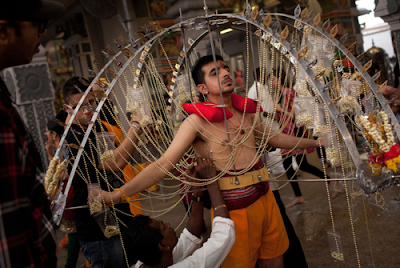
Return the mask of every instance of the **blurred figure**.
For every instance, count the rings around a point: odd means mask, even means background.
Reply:
[[[0,126],[1,131],[0,140],[0,182],[2,186],[0,192],[0,267],[4,268],[13,267],[57,267],[55,235],[51,213],[42,181],[44,171],[39,154],[31,136],[20,116],[14,107],[8,89],[0,78],[0,115],[1,119]],[[0,10],[0,71],[13,66],[31,63],[34,54],[39,53],[40,38],[46,34],[47,20],[59,18],[64,13],[64,5],[55,2],[35,0],[15,0],[13,1],[3,1]]]

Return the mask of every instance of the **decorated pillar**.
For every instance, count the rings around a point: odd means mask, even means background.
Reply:
[[[399,16],[400,6],[400,2],[396,0],[378,0],[380,1],[375,0],[376,6],[375,10],[374,10],[376,18],[377,17],[381,17],[384,21],[388,23],[393,34],[396,42],[396,51],[398,62],[400,59],[400,21]]]
[[[39,151],[45,169],[48,164],[47,154],[45,148],[45,143],[47,140],[45,133],[47,122],[55,117],[54,98],[54,89],[52,83],[49,69],[43,46],[40,46],[40,52],[36,54],[30,64],[16,66],[3,70],[4,80],[7,87],[10,92],[13,103],[28,128]]]

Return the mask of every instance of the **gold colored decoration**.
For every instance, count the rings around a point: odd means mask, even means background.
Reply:
[[[298,54],[297,58],[300,59],[306,55],[308,51],[308,47],[306,46],[300,50]]]
[[[94,214],[99,213],[101,212],[103,207],[101,202],[95,199],[94,199],[92,203],[91,202],[89,208],[91,213]]]
[[[113,49],[109,46],[111,45],[107,45],[105,49],[109,55],[114,56],[117,54],[112,50]]]
[[[107,73],[112,77],[115,78],[119,77],[118,76],[114,71],[108,68],[106,68],[105,71]]]
[[[312,29],[309,25],[305,25],[304,28],[304,33],[308,33],[307,34],[311,33]]]
[[[338,32],[338,28],[337,24],[334,25],[330,31],[330,38],[332,39],[336,37],[334,36],[336,36]]]
[[[120,48],[120,51],[126,56],[124,57],[130,58],[134,56],[136,54],[134,53],[129,49],[127,48]]]
[[[362,72],[367,71],[371,68],[372,64],[372,59],[366,63],[363,67]]]
[[[300,16],[301,20],[303,20],[307,17],[308,13],[308,8],[307,7],[303,10],[302,11]]]
[[[378,91],[377,92],[377,93],[381,93],[382,92],[384,88],[386,88],[388,81],[387,79],[385,82],[381,84]]]
[[[103,69],[104,67],[95,59],[93,62],[99,70]]]
[[[297,28],[301,27],[302,23],[300,20],[296,20],[294,24],[294,27]]]
[[[268,28],[271,24],[272,22],[272,18],[270,14],[269,14],[264,18],[263,23],[264,28]]]
[[[348,47],[347,53],[349,53],[354,54],[355,52],[356,45],[356,41]]]
[[[148,41],[147,37],[146,39],[143,33],[136,33],[137,37],[139,37],[141,41],[142,45],[145,45]]]
[[[253,8],[250,14],[251,21],[253,21],[253,22],[258,19],[259,12],[258,7],[254,7],[256,8]]]
[[[163,29],[160,25],[160,22],[158,21],[153,21],[149,23],[151,24],[150,25],[155,33],[157,33],[157,34],[163,31]]]
[[[318,26],[321,20],[321,18],[320,13],[318,13],[313,20],[313,25],[314,27]]]
[[[287,25],[283,31],[282,31],[280,36],[281,42],[284,42],[288,36],[289,32],[288,26]]]
[[[77,150],[79,150],[81,147],[75,144],[67,144],[66,146],[73,148]]]
[[[257,36],[261,37],[262,36],[262,32],[261,29],[259,29],[257,30],[253,33]]]
[[[329,105],[334,104],[341,99],[341,96],[334,98],[332,101],[328,102]]]
[[[125,47],[128,46],[128,43],[127,43],[122,35],[122,33],[118,38],[122,45],[123,46]]]
[[[85,86],[89,86],[90,84],[85,80],[80,77],[77,79]]]
[[[108,96],[102,91],[92,91],[91,94],[97,99],[102,100],[106,98]]]
[[[106,226],[104,233],[105,237],[109,238],[111,237],[119,234],[118,228],[116,226],[112,225],[107,225],[109,226]]]
[[[319,78],[324,75],[325,71],[325,69],[324,69],[318,73],[313,79],[315,80]]]

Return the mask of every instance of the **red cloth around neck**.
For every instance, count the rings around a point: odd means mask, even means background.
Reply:
[[[222,108],[219,108],[213,103],[209,102],[203,103],[186,103],[182,104],[184,109],[190,114],[194,113],[206,119],[211,122],[219,122],[224,120],[223,111]],[[251,113],[255,113],[257,108],[257,103],[251,99],[240,96],[232,92],[231,96],[232,104],[234,108],[242,112]],[[225,110],[227,119],[229,119],[234,115],[230,111],[223,107]],[[260,106],[261,113],[263,111]],[[245,109],[245,104],[246,106],[246,112]]]

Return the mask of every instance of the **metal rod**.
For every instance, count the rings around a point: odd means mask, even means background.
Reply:
[[[318,179],[290,180],[269,180],[269,182],[311,182],[340,181],[355,181],[358,179],[356,178],[337,178],[333,179],[323,179],[318,180]],[[197,192],[207,190],[206,188],[202,188],[202,189],[193,190],[177,193],[173,193],[157,196],[147,197],[131,200],[129,201],[132,202],[141,201],[153,199],[159,199],[170,196],[174,196],[174,195]],[[87,205],[81,205],[83,206],[79,206],[66,208],[63,210],[72,210],[85,208],[89,208],[89,206]],[[400,177],[400,176],[391,176],[394,177]]]
[[[157,196],[147,197],[131,200],[129,201],[132,202],[141,201],[153,199],[159,199],[164,198],[170,196],[174,196],[179,194],[183,194],[197,192],[207,190],[206,188],[202,188],[202,189],[191,190],[183,192],[177,193],[173,193]],[[71,210],[85,208],[89,208],[89,205],[81,205],[83,206],[79,206],[66,208],[63,210]]]
[[[185,64],[187,76],[188,81],[189,85],[189,89],[190,101],[193,102],[192,90],[191,86],[190,75],[190,69],[189,65],[188,56],[189,56],[188,49],[186,46],[186,40],[184,28],[183,29],[182,22],[183,20],[181,8],[179,9],[180,15],[181,24],[181,29],[183,41],[183,49],[185,53]]]
[[[215,51],[214,42],[212,35],[210,24],[208,19],[207,17],[208,31],[208,32],[210,40],[210,44],[212,52],[213,59],[215,67],[216,74],[219,90],[221,102],[221,104],[223,107],[224,104],[221,86],[219,76],[218,68]],[[236,169],[235,164],[234,157],[232,154],[232,147],[230,144],[231,140],[230,139],[229,128],[226,115],[225,109],[226,108],[222,107],[224,118],[225,125],[227,133],[228,142],[229,144],[230,154],[232,158],[233,165],[233,169],[235,173],[235,184],[239,186],[239,181],[236,174]],[[208,7],[205,5],[206,0],[204,0],[205,7],[204,8],[206,12],[206,18],[207,16],[207,11]]]
[[[123,7],[124,9],[126,24],[128,29],[128,33],[129,39],[130,41],[133,37],[132,22],[129,12],[128,5],[126,0],[122,0]]]
[[[294,180],[268,180],[271,182],[314,182],[337,181],[354,181],[358,179],[356,178],[336,178],[334,179],[315,179],[310,179],[298,180],[300,179]]]

